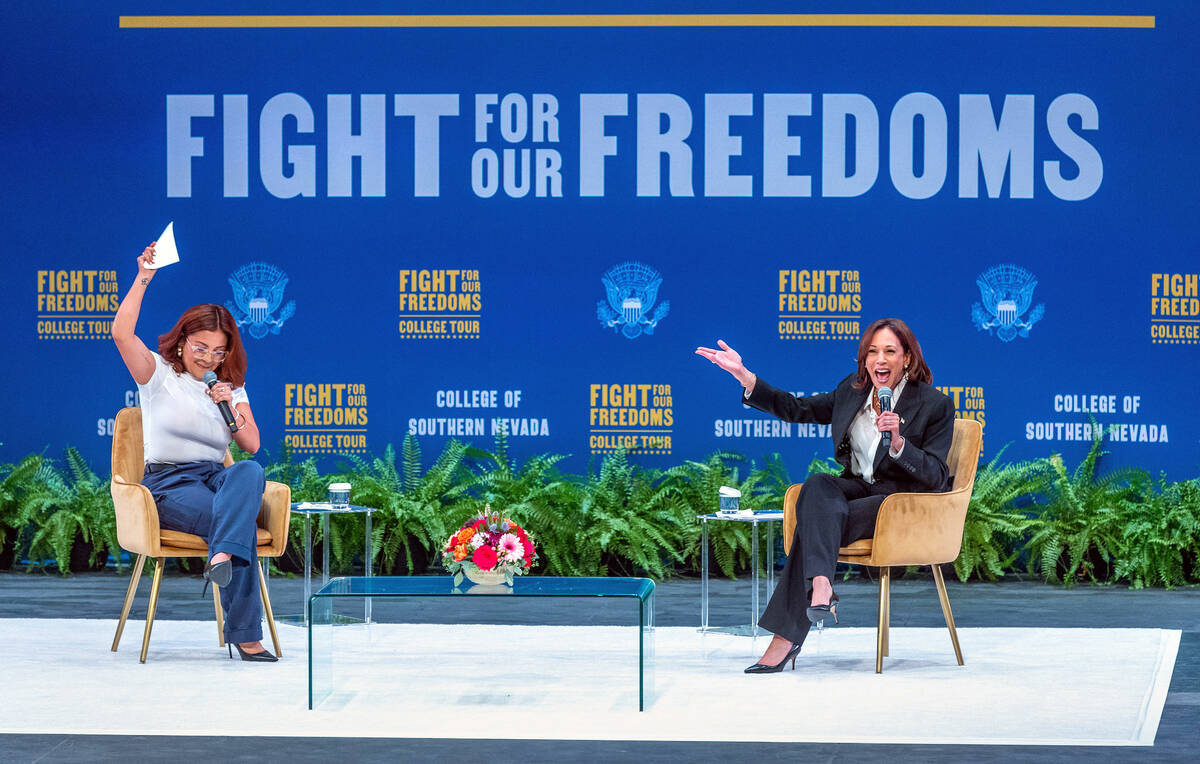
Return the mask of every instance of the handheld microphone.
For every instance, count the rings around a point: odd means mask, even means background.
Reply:
[[[222,401],[216,403],[219,410],[225,423],[229,428],[231,433],[235,432],[239,429],[236,424],[236,420],[228,402]],[[210,390],[218,381],[216,374],[212,371],[206,371],[203,377],[203,381]]]
[[[880,404],[881,412],[887,412],[891,411],[893,393],[891,389],[885,386],[879,389],[877,393]],[[883,431],[882,436],[882,444],[890,448],[891,440],[891,431]]]

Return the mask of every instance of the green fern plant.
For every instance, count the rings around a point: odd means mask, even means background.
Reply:
[[[68,470],[65,475],[47,461],[41,464],[21,502],[22,520],[36,527],[30,539],[28,555],[32,565],[34,560],[55,559],[61,575],[68,575],[71,550],[77,536],[93,546],[87,563],[92,566],[111,551],[119,560],[120,550],[116,537],[115,515],[107,481],[98,478],[75,448],[67,448],[66,455]]]
[[[978,469],[966,517],[961,552],[954,564],[955,572],[962,582],[974,576],[994,581],[1005,573],[1019,557],[1022,543],[1037,523],[1021,506],[1022,502],[1028,503],[1046,490],[1050,474],[1046,460],[1026,461],[1001,465],[1000,459],[1009,446],[1005,445],[988,464]]]
[[[1200,577],[1200,502],[1200,480],[1195,479],[1171,484],[1161,477],[1141,501],[1129,500],[1124,503],[1125,512],[1121,522],[1121,546],[1116,553],[1115,578],[1129,581],[1131,588],[1139,589],[1148,586],[1161,586],[1168,588],[1197,582]]]
[[[297,462],[294,449],[285,441],[281,443],[279,459],[271,462],[263,469],[267,480],[286,484],[290,487],[292,502],[317,502],[327,500],[327,484],[334,481],[322,475],[317,466],[317,457],[311,457]],[[291,518],[288,531],[291,550],[294,555],[293,562],[298,565],[303,565],[298,550],[304,549],[304,518],[295,513]],[[319,521],[311,530],[311,541],[314,545],[323,539]],[[331,535],[333,535],[333,523],[331,523]],[[237,460],[237,452],[233,457]]]
[[[32,454],[27,456],[18,463],[0,465],[0,500],[0,543],[4,543],[15,536],[23,524],[21,506],[22,498],[34,481],[34,477],[43,463],[42,455]]]
[[[1151,480],[1144,469],[1122,469],[1097,478],[1096,466],[1102,454],[1103,431],[1097,427],[1097,434],[1085,458],[1073,472],[1068,473],[1061,455],[1055,454],[1046,460],[1051,473],[1047,489],[1048,501],[1032,524],[1032,534],[1028,544],[1030,573],[1038,570],[1046,581],[1072,587],[1077,580],[1105,583],[1114,580],[1112,563],[1122,544],[1123,504],[1144,494]]]
[[[577,516],[553,528],[554,538],[551,544],[571,553],[569,575],[602,575],[609,571],[622,575],[643,574],[662,579],[671,573],[670,563],[683,563],[694,520],[694,510],[665,487],[659,486],[661,474],[658,470],[637,468],[629,462],[625,452],[620,450],[605,456],[597,473],[588,475],[581,487],[582,499]]]
[[[475,479],[464,463],[467,446],[455,440],[447,442],[442,452],[430,469],[422,474],[420,449],[416,437],[410,434],[402,442],[401,465],[397,470],[395,449],[389,443],[382,457],[367,461],[355,455],[347,455],[355,503],[375,507],[373,534],[375,557],[384,565],[383,572],[391,573],[402,549],[408,570],[414,569],[414,547],[427,558],[444,543],[452,529],[448,521],[451,508],[463,500]]]
[[[577,485],[559,473],[557,466],[567,455],[549,454],[535,455],[519,466],[510,458],[506,432],[502,427],[495,436],[495,446],[492,452],[469,448],[466,455],[477,471],[469,496],[460,501],[450,512],[451,531],[482,512],[487,505],[526,528],[536,542],[540,558],[538,567],[553,575],[569,575],[571,546],[548,545],[550,529],[564,524],[564,518],[579,514],[581,496]]]
[[[701,538],[699,522],[695,516],[708,513],[718,506],[719,488],[726,485],[737,488],[741,493],[740,506],[745,509],[779,508],[789,481],[782,458],[777,454],[768,456],[764,467],[758,468],[751,461],[745,479],[741,481],[738,463],[747,461],[741,455],[725,452],[715,452],[702,462],[690,461],[667,470],[661,488],[681,503],[680,510],[688,516],[690,529],[686,539],[686,561],[692,569],[699,568]],[[752,564],[762,565],[762,560],[752,561],[752,536],[754,526],[747,523],[718,522],[708,524],[710,548],[713,560],[724,575],[733,578],[739,569],[746,570]]]

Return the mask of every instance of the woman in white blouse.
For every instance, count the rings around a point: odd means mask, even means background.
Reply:
[[[123,360],[138,386],[142,416],[146,473],[142,482],[150,490],[158,508],[161,528],[197,534],[207,541],[211,555],[204,570],[205,589],[210,581],[219,586],[225,617],[225,638],[245,661],[277,661],[261,644],[261,606],[256,577],[256,523],[265,481],[262,467],[249,459],[224,468],[224,453],[231,440],[250,454],[258,451],[261,440],[244,387],[247,357],[235,322],[227,308],[209,303],[188,308],[168,332],[160,336],[154,353],[134,333],[144,294],[154,275],[154,242],[138,258],[138,276],[115,313],[112,335]],[[230,406],[236,430],[232,432],[217,406],[222,402]],[[211,371],[217,381],[209,387],[203,379]]]

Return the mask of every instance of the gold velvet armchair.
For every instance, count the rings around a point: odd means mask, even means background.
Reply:
[[[940,565],[955,561],[960,552],[966,514],[972,491],[981,448],[981,425],[973,420],[959,419],[954,422],[953,438],[947,461],[953,479],[951,491],[943,493],[899,493],[888,496],[880,506],[873,538],[859,540],[839,549],[838,562],[880,567],[881,571],[878,612],[876,673],[882,673],[882,660],[889,652],[890,590],[890,566],[930,565],[958,664],[963,666],[963,659]],[[785,494],[783,537],[786,551],[790,551],[796,522],[795,508],[802,484],[793,484]]]
[[[199,557],[207,560],[209,553],[206,542],[200,536],[160,528],[157,508],[149,490],[140,483],[144,473],[142,419],[140,407],[129,407],[118,412],[113,436],[111,490],[116,518],[118,540],[122,548],[137,555],[111,650],[117,650],[147,556],[156,560],[139,662],[145,663],[166,557]],[[261,558],[278,557],[285,549],[290,515],[290,488],[284,484],[267,481],[257,524],[257,555]],[[276,655],[282,655],[268,592],[259,567],[260,592]],[[217,588],[214,584],[213,593],[219,645],[224,646],[222,609]],[[227,466],[233,462],[227,449],[224,462]]]

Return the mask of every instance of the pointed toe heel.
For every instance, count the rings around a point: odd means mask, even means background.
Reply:
[[[232,660],[233,654],[233,649],[236,649],[242,661],[259,662],[274,662],[279,661],[277,657],[265,649],[257,653],[250,653],[243,650],[237,642],[228,642],[229,655]]]
[[[214,565],[210,560],[206,565],[203,572],[204,584],[201,597],[204,597],[210,582],[218,587],[223,587],[228,586],[232,578],[232,560],[226,560]]]
[[[752,674],[764,674],[781,672],[790,659],[792,669],[795,670],[795,660],[801,649],[801,644],[793,644],[789,651],[779,663],[774,665],[768,664],[756,663],[746,668],[743,673]]]
[[[820,629],[825,626],[825,620],[832,616],[835,625],[838,624],[837,609],[838,598],[835,594],[828,605],[809,606],[806,611],[808,619]]]

